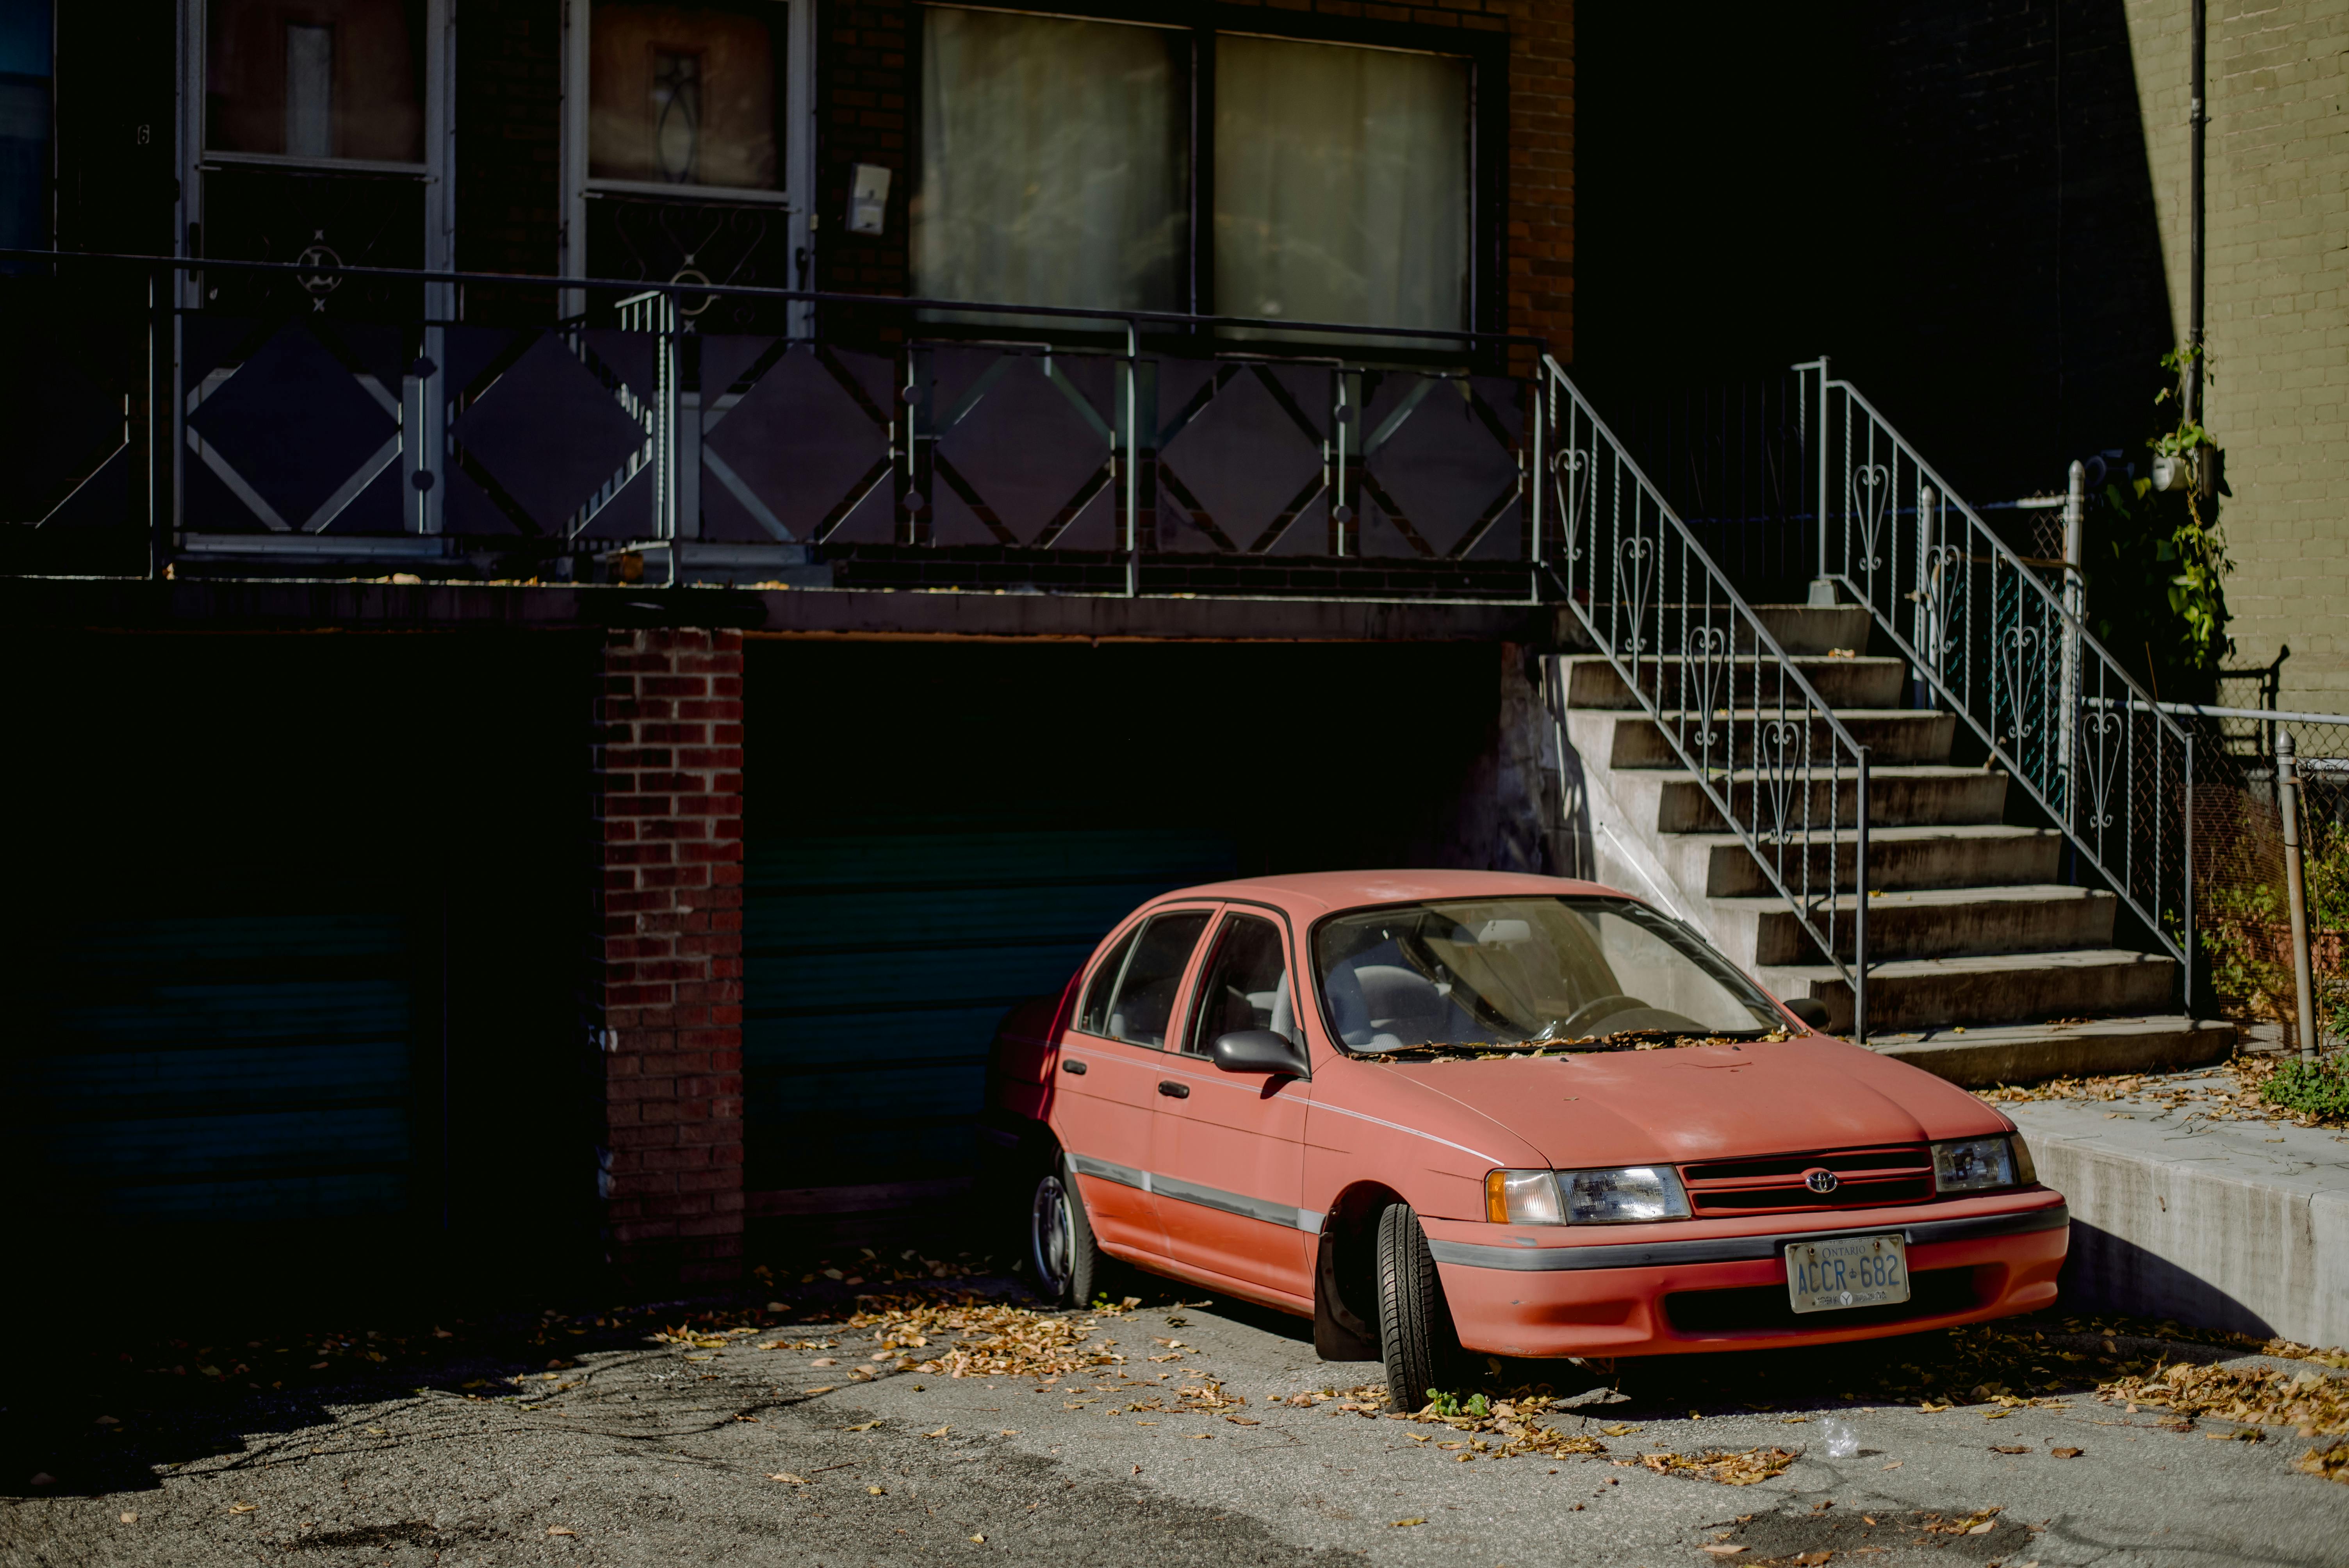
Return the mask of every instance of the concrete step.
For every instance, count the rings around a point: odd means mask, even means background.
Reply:
[[[1873,767],[1870,773],[1870,822],[1878,826],[1901,826],[1995,823],[2003,812],[2008,780],[2004,773],[1945,767]],[[1637,823],[1654,823],[1655,833],[1720,832],[1729,826],[1687,769],[1626,769],[1610,775],[1609,785]],[[1847,826],[1856,823],[1857,782],[1850,775],[1839,779],[1819,776],[1795,780],[1786,810],[1794,820]],[[1743,817],[1750,812],[1762,782],[1751,770],[1741,770],[1716,783]]]
[[[1825,654],[1834,650],[1865,653],[1871,628],[1871,616],[1866,605],[1844,605],[1824,608],[1802,604],[1760,604],[1753,606],[1757,620],[1787,655]]]
[[[2054,882],[2059,872],[2064,841],[2059,830],[1984,824],[1871,828],[1869,884],[1872,889],[1953,888]],[[1657,850],[1678,885],[1695,895],[1717,899],[1775,893],[1761,867],[1741,839],[1727,833],[1657,834]],[[1791,852],[1782,863],[1790,886],[1826,888],[1832,869],[1837,886],[1847,890],[1854,886],[1856,831],[1845,830],[1809,846],[1807,859]]]
[[[2237,1031],[2232,1022],[2166,1015],[2096,1018],[2084,1021],[1870,1034],[1868,1047],[1968,1087],[2029,1082],[2056,1077],[2173,1071],[2225,1058],[2234,1047]]]
[[[2056,884],[2025,884],[2010,886],[1895,891],[1868,898],[1868,949],[1872,970],[1899,961],[1973,955],[2006,956],[2106,948],[2112,941],[2117,901],[2110,892]],[[1733,960],[1750,969],[1816,963],[1821,951],[1784,898],[1770,896],[1713,900],[1708,928]],[[1830,932],[1838,956],[1849,963],[1855,948],[1857,898],[1843,893],[1816,903],[1813,923]]]
[[[1691,660],[1679,655],[1627,660],[1647,697],[1677,709],[1700,706],[1710,696],[1713,708],[1775,705],[1785,689],[1790,700],[1799,695],[1776,661],[1755,658],[1733,663]],[[1893,708],[1901,705],[1909,672],[1904,659],[1803,655],[1790,660],[1821,699],[1834,708]],[[1566,704],[1574,708],[1635,709],[1642,706],[1619,671],[1603,655],[1571,655],[1560,660],[1566,671]]]
[[[1767,708],[1729,714],[1665,711],[1655,719],[1630,714],[1614,716],[1614,732],[1604,755],[1609,767],[1618,769],[1683,766],[1666,737],[1667,727],[1699,764],[1713,767],[1752,766],[1758,736],[1774,762],[1777,747],[1784,745],[1790,761],[1827,767],[1841,747],[1824,720]],[[1856,743],[1869,748],[1871,766],[1931,765],[1947,761],[1955,734],[1955,714],[1924,709],[1840,709],[1835,716]]]
[[[1971,955],[1901,960],[1869,965],[1870,1033],[1902,1032],[1953,1025],[2023,1023],[2036,1019],[2155,1014],[2173,1006],[2178,966],[2169,957],[2107,948],[2083,951]],[[1813,996],[1827,1005],[1831,1033],[1847,1033],[1852,1018],[1851,987],[1837,970],[1826,965],[1759,966],[1755,978],[1779,997]]]

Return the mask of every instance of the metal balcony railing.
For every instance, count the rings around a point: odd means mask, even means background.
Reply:
[[[802,291],[10,252],[0,298],[19,381],[56,389],[43,459],[0,480],[1,519],[65,534],[94,527],[140,542],[145,570],[274,575],[399,570],[450,577],[565,576],[622,560],[654,581],[709,572],[746,583],[811,568],[844,585],[1362,593],[1526,602],[1541,596],[1538,506],[1529,477],[1546,385],[1506,371],[1510,352],[1530,365],[1533,340],[1492,335],[856,296]]]

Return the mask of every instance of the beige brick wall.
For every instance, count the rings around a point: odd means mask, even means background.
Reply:
[[[2235,564],[2227,584],[2238,668],[2269,662],[2285,646],[2282,706],[2349,713],[2349,0],[2209,0],[2208,46],[2206,318],[2214,379],[2207,397],[2206,423],[2226,451],[2225,540]],[[2184,336],[2188,298],[2189,0],[2126,0],[2147,140],[2179,337]]]

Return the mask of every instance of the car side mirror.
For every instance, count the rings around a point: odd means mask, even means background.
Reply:
[[[1228,1072],[1267,1072],[1302,1078],[1307,1068],[1300,1050],[1288,1037],[1268,1029],[1252,1029],[1224,1034],[1214,1042],[1211,1054],[1216,1067]]]
[[[1786,1012],[1811,1028],[1824,1032],[1830,1025],[1830,1014],[1826,1005],[1814,997],[1798,997],[1785,1001],[1783,1005]]]

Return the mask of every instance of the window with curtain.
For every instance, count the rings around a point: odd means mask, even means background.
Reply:
[[[1447,57],[1226,34],[1216,39],[1213,275],[1218,314],[1404,327],[1461,328],[1469,325],[1469,68],[1466,61]]]
[[[933,6],[924,10],[920,178],[910,212],[915,291],[930,297],[1130,309],[1181,310],[1188,248],[1188,34],[1157,27]]]
[[[206,148],[212,151],[285,156],[321,160],[347,160],[417,163],[424,161],[424,0],[213,0],[208,10]]]
[[[786,6],[776,0],[750,0],[736,5],[641,4],[632,0],[594,0],[590,14],[588,108],[588,170],[591,180],[747,190],[780,190],[784,177],[780,127],[785,89]]]

